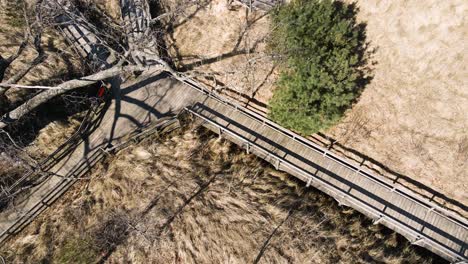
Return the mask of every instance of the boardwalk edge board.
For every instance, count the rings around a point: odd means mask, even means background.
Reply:
[[[468,220],[455,214],[418,194],[406,187],[354,165],[350,161],[275,123],[262,115],[239,105],[233,100],[227,98],[198,82],[182,74],[170,73],[169,77],[182,83],[204,96],[204,101],[195,102],[178,113],[186,112],[203,121],[203,125],[209,129],[270,163],[278,170],[285,171],[305,182],[307,187],[312,186],[333,197],[339,204],[353,208],[374,220],[374,224],[382,224],[403,235],[413,244],[426,248],[454,263],[467,263]],[[161,120],[143,129],[130,134],[128,139],[109,147],[97,149],[70,169],[70,176],[62,179],[48,192],[30,207],[28,211],[16,217],[7,228],[0,233],[0,246],[12,235],[16,234],[62,195],[92,166],[108,155],[116,152],[155,133],[167,133],[181,126],[177,116]],[[80,55],[96,63],[99,67],[104,68],[115,62],[115,57],[87,27],[74,20],[60,29]],[[306,159],[318,167],[315,173],[302,167],[300,162],[285,156],[292,153],[305,159],[307,158],[283,146],[284,142],[300,146],[304,151],[319,156],[323,164],[318,164],[318,160]],[[247,136],[255,136],[256,131],[248,132],[246,123],[231,126],[225,126],[217,121],[222,119],[230,125],[234,117],[243,118],[253,128],[255,124],[282,141],[271,139],[265,134],[260,135],[271,142],[258,143]],[[134,16],[140,23],[130,30],[133,40],[139,39],[146,29],[145,11],[147,7],[136,9],[129,9],[130,13],[140,9],[139,14],[127,14],[126,21],[131,22],[130,16]],[[251,7],[266,10],[281,2],[276,0],[263,0],[259,1],[241,0],[243,4],[247,4]],[[52,158],[45,163],[45,171],[57,160],[67,154],[58,149]],[[209,103],[225,111],[216,116],[202,114],[207,109],[211,110]],[[288,151],[284,157],[279,154],[282,150],[271,149],[274,145],[281,146]],[[374,187],[364,191],[360,190],[365,185]],[[68,140],[64,146],[75,144],[73,140]],[[135,0],[124,0],[131,4]],[[24,175],[23,180],[32,175]],[[349,188],[344,192],[343,186]],[[392,201],[399,202],[393,206]],[[339,172],[335,173],[331,167]],[[84,127],[85,132],[89,127]],[[204,105],[205,109],[199,107]],[[378,208],[383,205],[383,209]]]
[[[341,204],[352,207],[371,218],[377,223],[381,223],[404,236],[411,242],[416,245],[424,247],[445,258],[451,261],[466,261],[467,247],[465,238],[457,242],[450,241],[446,243],[458,243],[460,250],[456,251],[444,244],[425,234],[421,230],[416,230],[403,222],[389,215],[385,212],[371,207],[360,201],[330,186],[319,178],[284,160],[265,149],[260,148],[254,143],[207,118],[197,113],[189,107],[185,110],[205,121],[205,126],[214,132],[222,135],[242,147],[249,146],[249,151],[273,164],[276,168],[288,172],[311,185],[323,191],[333,197]],[[354,171],[359,175],[368,179],[376,184],[401,197],[420,206],[424,211],[425,215],[435,214],[440,218],[446,220],[462,229],[466,235],[468,232],[468,227],[466,219],[453,214],[433,203],[424,199],[410,190],[402,186],[397,186],[393,185],[381,176],[371,174],[353,166],[346,160],[336,155],[295,133],[279,126],[275,123],[229,100],[214,92],[193,80],[182,76],[176,76],[174,77],[184,82],[191,87],[200,91],[216,101],[229,107],[233,108],[233,111],[239,111],[250,118],[269,126],[275,131],[303,144],[338,164]],[[432,225],[421,218],[423,229],[428,225]],[[255,153],[256,150],[261,153]]]

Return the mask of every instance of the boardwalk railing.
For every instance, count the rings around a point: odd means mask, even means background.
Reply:
[[[361,201],[326,182],[324,180],[275,154],[236,132],[215,122],[209,118],[201,115],[192,108],[186,108],[186,110],[207,123],[218,133],[228,135],[231,140],[270,162],[277,168],[289,172],[308,183],[307,186],[312,185],[334,197],[339,203],[352,207],[374,219],[375,223],[381,223],[403,235],[414,244],[425,247],[452,261],[465,261],[467,248],[465,239],[460,240],[454,237],[455,234],[446,234],[440,229],[441,235],[449,237],[450,243],[454,243],[457,250],[445,244],[422,232],[430,226],[427,217],[441,218],[457,227],[452,230],[462,230],[466,233],[468,229],[467,220],[447,210],[432,202],[425,199],[403,186],[397,185],[392,181],[381,176],[371,174],[361,168],[321,147],[299,135],[278,125],[266,118],[218,95],[202,85],[181,75],[177,78],[193,88],[205,93],[211,98],[240,112],[247,117],[289,138],[293,141],[350,170],[354,171],[357,175],[370,181],[398,197],[418,206],[423,210],[425,216],[417,219],[423,227],[418,229],[389,214],[385,210],[380,210]]]
[[[114,146],[105,149],[101,148],[93,152],[80,163],[75,166],[67,175],[63,176],[61,181],[49,192],[45,195],[31,208],[27,212],[23,212],[21,216],[11,225],[0,233],[0,245],[4,243],[10,236],[16,234],[29,224],[32,220],[47,208],[70,188],[73,184],[81,179],[83,175],[87,173],[91,167],[103,159],[107,155],[123,149],[132,143],[136,143],[154,134],[160,135],[166,133],[168,133],[180,127],[178,116],[173,117],[161,118],[155,123],[145,128],[136,131],[130,135],[128,139]]]
[[[26,182],[31,182],[32,186],[36,184],[34,182],[40,174],[45,173],[54,166],[66,155],[72,151],[77,144],[92,130],[94,125],[93,122],[100,113],[102,104],[93,101],[91,107],[87,112],[80,125],[73,135],[58,147],[55,151],[38,163],[37,167],[25,174],[2,192],[0,195],[0,203],[5,206],[8,206],[9,202],[13,200],[16,196],[24,191],[24,190],[29,188],[29,186],[24,186]]]

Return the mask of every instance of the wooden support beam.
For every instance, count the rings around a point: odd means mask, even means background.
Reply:
[[[373,221],[373,225],[377,225],[378,224],[383,220],[385,216],[381,215],[379,218]]]
[[[311,184],[313,178],[311,177],[310,176],[307,182],[306,187],[309,187]]]

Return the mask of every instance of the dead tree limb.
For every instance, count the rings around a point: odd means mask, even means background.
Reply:
[[[0,53],[0,81],[2,81],[4,77],[6,71],[13,62],[22,54],[25,49],[27,45],[27,37],[25,37],[25,39],[21,44],[16,53],[12,55],[5,59]]]
[[[123,66],[119,64],[113,67],[85,77],[68,81],[61,84],[55,89],[50,89],[40,93],[15,109],[4,115],[0,120],[0,130],[24,116],[40,105],[59,95],[63,94],[69,91],[96,83],[98,81],[107,79],[121,74],[127,72],[139,71],[154,70],[163,70],[166,68],[160,65],[146,66],[137,66],[133,65],[129,66]]]
[[[30,62],[27,66],[22,69],[9,79],[6,82],[6,84],[11,84],[16,83],[22,79],[28,72],[41,63],[47,58],[47,55],[41,45],[41,34],[37,34],[34,40],[34,46],[37,52],[37,55],[35,59]],[[0,94],[5,93],[0,90]]]

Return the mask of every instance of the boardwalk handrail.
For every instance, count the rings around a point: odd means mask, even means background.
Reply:
[[[97,109],[100,105],[100,104],[93,102],[91,108],[87,112],[80,125],[76,131],[52,153],[37,164],[39,165],[26,173],[20,178],[13,183],[7,190],[4,190],[4,193],[0,195],[0,201],[5,198],[1,195],[11,196],[16,194],[15,188],[16,188],[26,180],[35,174],[47,171],[48,168],[43,167],[52,160],[57,161],[57,156],[61,151],[65,149],[78,140],[87,132],[89,127],[91,123],[92,115],[97,113]],[[54,164],[48,164],[47,167],[48,167]]]
[[[264,116],[244,107],[239,105],[235,102],[224,97],[206,87],[202,84],[188,77],[181,75],[181,77],[176,76],[174,77],[185,83],[191,87],[204,93],[222,103],[227,104],[244,113],[254,119],[261,122],[277,132],[284,134],[308,148],[328,158],[330,158],[340,163],[348,168],[387,189],[397,192],[411,200],[445,217],[454,223],[461,225],[465,228],[468,228],[468,220],[452,213],[446,209],[430,201],[424,201],[421,196],[403,185],[399,185],[381,176],[374,175],[368,172],[364,168],[359,168],[353,165],[347,160],[320,146],[290,130],[283,127],[272,121]]]
[[[14,223],[0,233],[0,245],[4,243],[10,236],[23,228],[23,227],[30,222],[48,206],[57,199],[75,182],[79,180],[79,175],[76,175],[76,171],[83,172],[80,167],[87,162],[82,162],[77,164],[76,169],[72,170],[69,176],[62,177],[62,180],[51,190],[47,193],[31,208],[17,219]],[[159,119],[156,123],[143,129],[132,135],[129,139],[114,146],[110,146],[105,149],[99,148],[88,157],[92,162],[96,162],[102,158],[107,153],[121,150],[127,146],[129,142],[138,142],[153,134],[152,132],[159,133],[168,133],[179,127],[178,120],[179,116],[177,115],[171,117]]]
[[[295,171],[309,180],[308,185],[313,181],[320,182],[321,185],[326,187],[329,192],[336,195],[335,199],[336,199],[341,203],[341,199],[347,199],[347,202],[353,204],[355,209],[361,208],[363,212],[367,212],[380,221],[388,222],[408,233],[405,235],[411,235],[415,240],[410,242],[417,245],[419,242],[423,242],[439,250],[452,257],[455,255],[458,260],[463,260],[463,256],[462,256],[445,245],[433,240],[432,238],[408,225],[389,215],[384,211],[376,209],[359,200],[336,187],[330,184],[329,184],[319,177],[311,173],[306,171],[256,143],[233,131],[226,127],[224,127],[192,110],[193,109],[187,107],[185,110],[206,122],[216,127],[223,134],[227,134],[236,139],[248,144],[248,148],[251,146],[259,152],[264,154],[266,159],[269,157],[273,157],[275,161],[280,161],[281,166],[285,166],[294,171]]]

